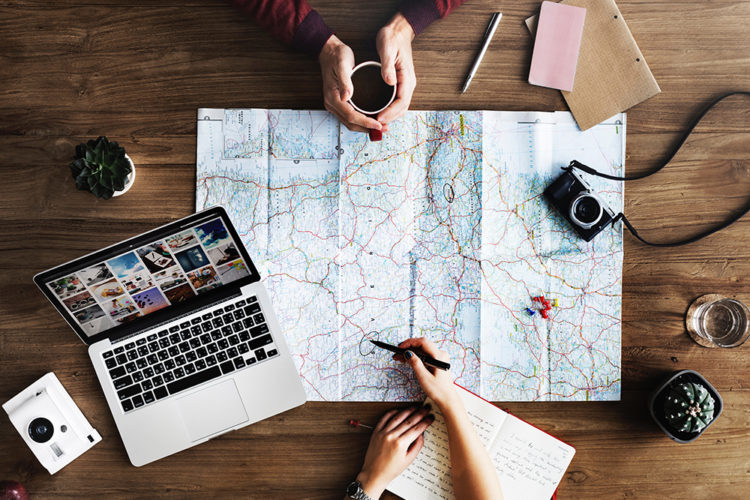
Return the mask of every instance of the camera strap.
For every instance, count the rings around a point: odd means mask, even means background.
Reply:
[[[577,169],[592,175],[615,181],[628,181],[646,178],[660,171],[671,162],[703,117],[715,106],[726,98],[737,95],[750,96],[750,92],[736,91],[720,96],[708,105],[691,125],[686,133],[676,146],[666,161],[653,171],[642,174],[620,177],[599,172],[592,168],[575,160],[570,163],[564,170]],[[717,232],[729,226],[741,218],[750,211],[750,202],[743,210],[718,226],[685,240],[667,243],[655,243],[644,240],[622,212],[613,219],[613,223],[621,220],[634,237],[646,245],[658,247],[675,247],[693,243]]]
[[[718,226],[699,234],[688,239],[675,242],[665,243],[655,243],[647,241],[640,236],[637,231],[628,220],[623,213],[619,213],[613,220],[613,224],[622,219],[623,223],[634,237],[646,245],[657,247],[675,247],[685,245],[696,242],[729,226],[741,218],[750,211],[750,205],[749,205],[734,217],[724,222]]]

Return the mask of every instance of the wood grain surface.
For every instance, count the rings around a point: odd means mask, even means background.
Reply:
[[[283,47],[222,0],[173,0],[0,0],[0,403],[5,401],[49,370],[55,372],[104,440],[54,477],[41,467],[4,415],[0,415],[0,479],[21,480],[35,498],[338,498],[360,467],[368,441],[366,432],[346,426],[349,417],[372,422],[393,405],[384,403],[312,403],[139,469],[130,465],[83,346],[31,282],[37,272],[192,212],[194,206],[196,111],[198,107],[322,108],[320,73],[316,61]],[[714,291],[750,302],[750,216],[703,242],[676,249],[647,249],[625,234],[621,401],[602,403],[501,403],[503,407],[573,445],[578,451],[559,488],[559,498],[746,498],[750,490],[750,345],[731,350],[705,349],[692,342],[684,330],[684,314],[692,299]],[[734,0],[621,0],[618,4],[663,91],[628,112],[627,171],[634,174],[657,167],[708,99],[730,90],[750,90],[750,2]],[[470,0],[445,19],[435,23],[413,43],[418,83],[412,109],[566,110],[559,92],[526,84],[532,44],[522,20],[538,10],[539,0]],[[723,220],[750,202],[750,98],[736,98],[711,112],[671,165],[654,177],[627,184],[625,213],[645,237],[663,241],[688,236]],[[726,408],[714,425],[694,443],[682,446],[668,440],[648,417],[647,399],[659,380],[677,369],[698,369],[722,394]],[[76,190],[68,168],[77,143],[102,134],[122,143],[139,168],[135,188],[119,199],[103,201]],[[330,25],[362,60],[374,56],[374,34],[396,9],[396,1],[311,0]],[[457,93],[475,54],[491,12],[498,10],[504,14],[499,30],[467,94]]]

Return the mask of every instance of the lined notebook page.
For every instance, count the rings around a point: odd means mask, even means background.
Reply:
[[[494,442],[490,447],[490,456],[498,473],[505,496],[505,500],[516,498],[539,499],[550,499],[575,454],[575,449],[512,415],[508,415]]]
[[[475,429],[488,450],[491,459],[497,470],[505,500],[549,500],[576,452],[572,447],[498,408],[466,390],[458,389]],[[436,420],[424,433],[425,443],[417,458],[401,475],[389,484],[388,490],[408,500],[455,500],[450,472],[450,457],[447,430],[444,419],[434,403],[428,400],[432,404]]]
[[[433,401],[428,399],[436,419],[424,434],[425,443],[421,451],[413,463],[397,478],[389,484],[388,490],[410,500],[427,500],[431,499],[454,500],[454,496],[450,470],[450,456],[447,431],[444,418]],[[470,419],[481,440],[487,449],[498,433],[507,414],[492,405],[487,403],[465,390],[459,389]]]

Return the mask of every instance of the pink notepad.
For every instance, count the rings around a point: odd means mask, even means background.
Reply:
[[[528,82],[535,85],[569,91],[573,91],[577,63],[586,12],[585,8],[561,4],[549,1],[543,1],[540,13]]]

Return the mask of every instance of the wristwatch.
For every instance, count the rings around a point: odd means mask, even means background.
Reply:
[[[348,497],[354,500],[374,500],[366,494],[362,488],[361,481],[355,480],[349,484],[347,488],[346,493]]]

